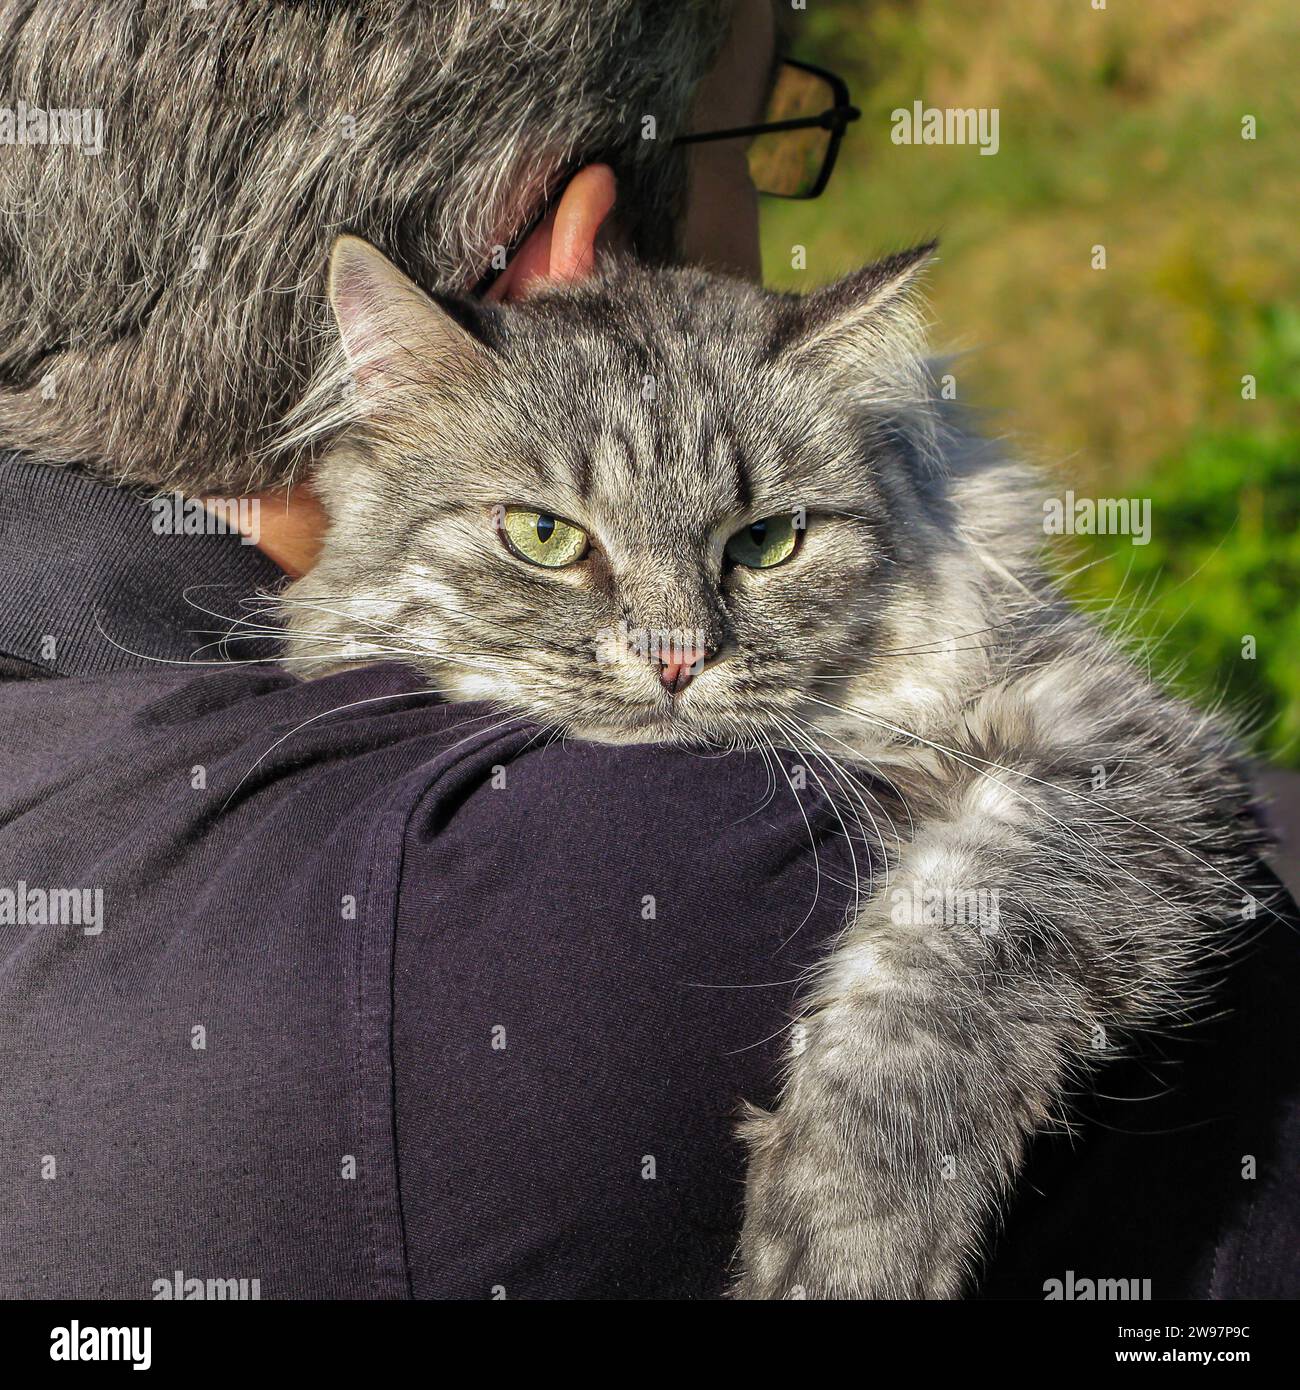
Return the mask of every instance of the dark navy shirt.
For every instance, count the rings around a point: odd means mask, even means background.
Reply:
[[[733,1131],[741,1100],[772,1103],[805,969],[831,947],[867,858],[808,790],[802,805],[760,757],[550,742],[544,731],[481,706],[440,704],[408,669],[385,663],[307,683],[266,660],[273,646],[218,638],[284,576],[237,536],[156,535],[143,500],[68,472],[10,459],[0,473],[0,1296],[152,1297],[195,1280],[244,1280],[264,1298],[714,1297],[723,1291],[741,1216],[743,1157]],[[1075,1139],[1040,1142],[982,1286],[985,1294],[1038,1298],[1053,1277],[1153,1278],[1155,1297],[1294,1293],[1287,1155],[1295,1152],[1294,960],[1282,933],[1267,932],[1232,972],[1233,1005],[1219,1020],[1103,1075],[1104,1100],[1083,1100]]]

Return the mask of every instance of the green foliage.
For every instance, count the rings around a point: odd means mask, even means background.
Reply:
[[[1240,401],[1241,426],[1196,431],[1185,446],[1160,461],[1140,482],[1151,502],[1152,538],[1147,546],[1132,546],[1122,538],[1097,538],[1083,557],[1095,561],[1072,584],[1077,595],[1105,604],[1115,600],[1114,620],[1132,619],[1132,633],[1144,645],[1158,643],[1152,659],[1157,670],[1168,661],[1177,667],[1180,687],[1205,704],[1221,696],[1256,725],[1257,749],[1279,763],[1300,767],[1300,491],[1300,311],[1277,308],[1261,312],[1256,376],[1257,401]],[[1262,429],[1244,422],[1253,410],[1263,414],[1269,404],[1283,406]]]

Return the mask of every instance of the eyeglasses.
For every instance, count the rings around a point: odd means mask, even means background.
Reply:
[[[750,126],[678,136],[675,144],[692,144],[747,137],[750,141],[747,154],[752,179],[758,192],[784,198],[806,199],[818,197],[827,186],[847,124],[860,118],[861,112],[850,103],[847,85],[838,76],[809,64],[788,59],[781,61],[762,123]]]
[[[746,152],[755,189],[766,195],[796,199],[812,199],[822,194],[830,177],[846,127],[862,115],[850,102],[848,87],[839,76],[804,62],[786,59],[779,63],[762,124],[679,136],[674,146],[743,138],[751,141]],[[548,208],[543,206],[512,242],[506,257],[507,263],[545,216]],[[483,296],[499,276],[498,270],[488,270],[470,293]]]

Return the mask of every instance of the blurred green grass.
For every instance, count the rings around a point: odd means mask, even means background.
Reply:
[[[818,0],[794,19],[794,53],[842,73],[865,115],[847,134],[830,188],[817,202],[766,202],[763,228],[766,277],[774,285],[805,290],[886,251],[940,235],[942,256],[929,282],[936,348],[962,352],[954,367],[960,396],[996,432],[1082,494],[1152,498],[1152,543],[1142,548],[1119,536],[1078,543],[1063,563],[1085,565],[1071,583],[1153,649],[1153,663],[1204,702],[1220,699],[1255,722],[1258,749],[1276,761],[1300,767],[1300,316],[1291,305],[1299,278],[1300,4],[1285,0],[1109,0],[1104,11],[1073,0]],[[1001,150],[989,158],[973,147],[893,145],[889,113],[918,99],[933,107],[998,107]],[[1106,246],[1107,269],[1090,268],[1095,244]],[[1257,139],[1242,139],[1244,116],[1255,117]],[[794,247],[805,247],[806,269],[792,269]],[[1245,375],[1256,379],[1256,399],[1242,398]]]

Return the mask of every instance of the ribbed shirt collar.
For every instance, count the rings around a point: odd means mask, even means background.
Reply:
[[[19,454],[0,452],[0,653],[60,675],[82,676],[184,661],[274,658],[276,643],[263,639],[240,639],[223,644],[221,639],[251,617],[258,596],[283,588],[287,576],[270,558],[235,534],[160,534],[150,495],[106,484],[69,469],[42,464]]]

